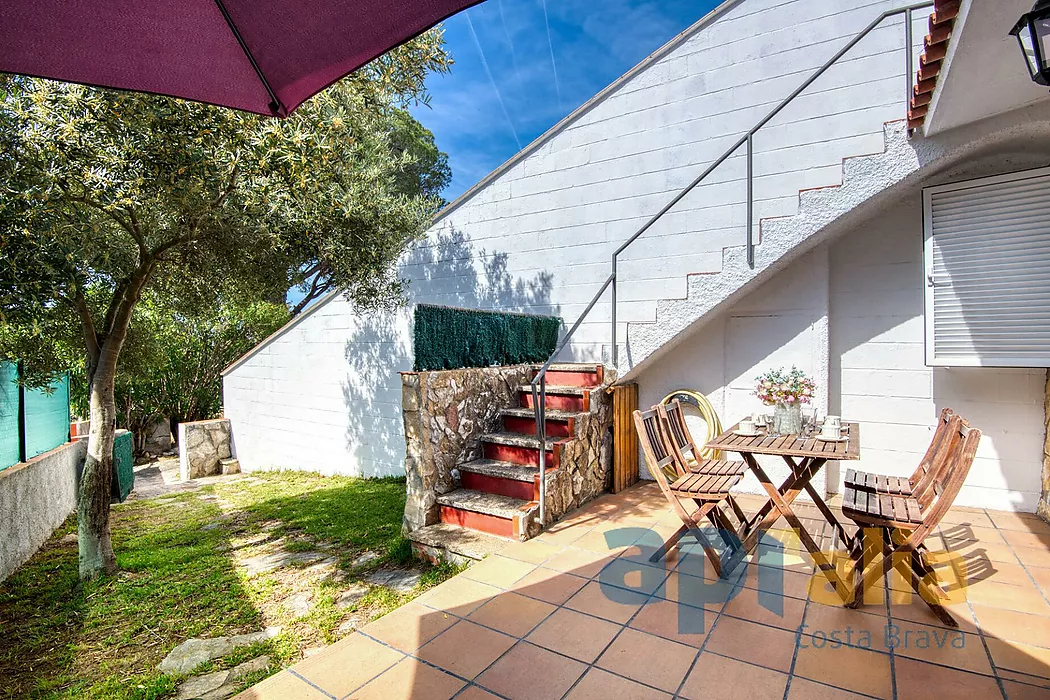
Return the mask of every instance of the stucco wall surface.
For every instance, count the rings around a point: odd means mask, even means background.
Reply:
[[[78,472],[86,458],[87,440],[81,440],[60,446],[24,463],[20,463],[0,472],[0,581],[4,580],[22,564],[27,561],[76,508]]]

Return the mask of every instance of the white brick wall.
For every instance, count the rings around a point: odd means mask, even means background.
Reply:
[[[447,212],[402,263],[412,301],[469,307],[556,314],[572,325],[609,273],[611,252],[703,169],[875,17],[899,3],[890,0],[746,0],[733,5],[602,100],[589,107],[522,160]],[[224,381],[225,414],[232,419],[236,451],[245,468],[282,467],[359,474],[401,474],[403,451],[398,370],[411,369],[411,344],[407,315],[362,320],[338,297],[305,319],[232,372]],[[883,150],[882,123],[903,116],[903,22],[898,17],[874,32],[764,129],[755,139],[755,217],[794,214],[800,189],[840,183],[842,158]],[[653,320],[657,300],[685,296],[686,273],[720,270],[723,249],[745,241],[744,152],[724,164],[621,257],[618,314],[622,339],[628,322]],[[606,296],[579,331],[570,359],[598,359],[609,338],[610,305]]]
[[[695,388],[708,394],[727,425],[761,407],[750,393],[753,377],[765,369],[795,363],[818,376],[825,376],[818,401],[827,411],[861,423],[861,461],[830,466],[826,475],[832,491],[840,490],[846,465],[896,475],[910,475],[928,446],[939,410],[949,406],[983,431],[984,437],[958,503],[1004,510],[1034,511],[1039,496],[1043,438],[1043,369],[931,368],[924,366],[922,217],[917,190],[906,201],[854,231],[800,259],[722,314],[696,327],[684,341],[639,375],[640,404],[648,407],[676,388]],[[744,490],[757,491],[757,483],[753,479],[742,483]],[[827,321],[826,337],[819,335],[822,314]]]

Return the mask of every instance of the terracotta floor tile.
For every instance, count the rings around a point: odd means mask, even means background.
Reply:
[[[787,700],[866,700],[865,697],[848,691],[821,684],[797,676],[792,679]]]
[[[466,684],[462,681],[413,659],[404,659],[393,667],[352,694],[352,700],[394,700],[401,699],[422,700],[449,700]]]
[[[653,599],[645,603],[630,623],[630,627],[678,642],[700,648],[717,616],[717,612],[707,612],[703,609],[674,603],[670,601],[659,599]]]
[[[593,530],[570,542],[573,546],[602,553],[613,554],[620,552],[630,546],[645,533],[646,529],[639,527],[625,526],[621,524],[603,531]]]
[[[516,581],[534,570],[536,565],[497,555],[491,555],[485,559],[470,566],[462,575],[467,578],[504,589],[508,588]]]
[[[942,528],[949,527],[954,524],[964,524],[976,527],[993,528],[996,526],[986,514],[969,512],[957,511],[953,509],[946,513],[942,519]]]
[[[721,580],[716,577],[705,579],[672,571],[667,578],[655,592],[655,596],[674,602],[705,609],[712,612],[719,612],[732,596],[734,589],[732,582]]]
[[[455,696],[455,700],[499,700],[498,696],[492,694],[476,686],[469,686]]]
[[[264,680],[258,684],[236,695],[232,700],[329,700],[326,695],[318,691],[302,680],[296,677],[287,671],[283,671]]]
[[[935,697],[956,700],[985,700],[1002,697],[994,678],[938,666],[898,657],[895,661],[897,700],[928,700]]]
[[[1016,546],[1011,548],[1015,555],[1024,565],[1029,566],[1050,567],[1050,549],[1044,548],[1022,547]]]
[[[619,636],[597,662],[598,666],[644,684],[656,687],[671,693],[675,693],[685,677],[698,653],[697,649],[628,628]]]
[[[634,614],[646,600],[646,596],[613,586],[603,586],[595,580],[585,586],[566,603],[566,607],[619,623],[624,625]]]
[[[545,602],[514,593],[509,592],[501,594],[476,610],[469,616],[470,620],[519,638],[526,635],[548,616],[556,610],[555,606]]]
[[[1050,625],[1046,619],[1042,617],[1003,609],[974,605],[973,608],[977,616],[977,620],[986,637],[994,637],[1005,640],[1018,642],[1046,648],[1050,648]]]
[[[358,634],[354,634],[306,659],[295,666],[293,670],[316,686],[336,697],[343,697],[360,687],[392,666],[404,657],[401,653]]]
[[[539,599],[560,606],[587,583],[587,579],[569,574],[542,568],[538,568],[513,584],[511,590],[520,594]]]
[[[473,679],[516,642],[515,638],[493,631],[467,621],[462,621],[421,648],[417,654],[420,659],[468,679]]]
[[[620,631],[622,627],[611,622],[586,615],[563,607],[548,618],[527,637],[528,641],[587,663],[593,662]]]
[[[903,600],[895,600],[888,609],[892,620],[904,620],[934,626],[946,628],[925,602],[917,595],[912,595]],[[968,604],[946,606],[958,625],[957,629],[970,633],[976,633],[978,629]]]
[[[1005,532],[993,527],[982,527],[965,524],[946,524],[941,531],[941,539],[950,550],[961,546],[982,543],[1001,545],[1007,542],[1004,536]]]
[[[1000,679],[1012,681],[1020,684],[1032,686],[1050,691],[1050,678],[1045,678],[1034,676],[997,667],[997,674]]]
[[[893,693],[890,655],[856,647],[841,645],[829,640],[821,647],[817,638],[803,639],[800,643],[794,670],[795,675],[852,691],[880,698],[892,698]]]
[[[1025,572],[1045,594],[1050,594],[1050,568],[1033,566],[1028,566]]]
[[[502,591],[498,588],[460,576],[456,576],[448,580],[417,599],[421,604],[437,610],[441,610],[460,617],[465,617],[485,603],[499,595]]]
[[[641,593],[648,596],[655,592],[661,585],[667,577],[669,572],[661,568],[646,565],[630,559],[617,558],[607,564],[599,574],[597,580],[606,585],[617,586]]]
[[[653,689],[614,675],[598,668],[593,668],[588,671],[567,696],[566,700],[610,700],[614,699],[633,700],[668,700],[671,696]]]
[[[996,667],[1050,679],[1050,649],[1028,645],[1018,642],[1011,642],[989,637],[986,641]]]
[[[801,624],[806,605],[805,601],[790,597],[768,593],[763,593],[747,588],[738,588],[731,599],[722,610],[723,614],[750,621],[762,623],[796,632]]]
[[[692,700],[764,700],[768,698],[782,698],[789,678],[786,674],[710,653],[704,652],[700,656],[681,690],[681,696]]]
[[[610,554],[572,547],[563,550],[543,563],[545,568],[567,573],[586,578],[595,578],[605,566],[615,558]]]
[[[889,621],[888,617],[869,608],[849,609],[840,605],[828,606],[812,603],[807,608],[802,632],[810,637],[836,640],[849,645],[885,651],[884,639]]]
[[[996,527],[1003,530],[1043,533],[1050,533],[1050,527],[1035,514],[1025,513],[1014,513],[1003,511],[987,511],[989,517]]]
[[[360,630],[366,634],[407,653],[414,651],[456,623],[459,619],[442,611],[433,610],[418,603],[412,602],[385,615]]]
[[[500,555],[509,558],[530,563],[539,564],[556,555],[564,549],[563,545],[553,544],[537,539],[533,539],[523,543],[514,543],[500,551]]]
[[[812,574],[808,572],[802,572],[790,569],[763,565],[752,563],[747,566],[743,586],[756,590],[804,599],[808,596]]]
[[[983,558],[993,562],[1018,563],[1018,557],[1014,549],[1005,544],[983,543],[971,544],[951,547],[950,551],[953,555],[968,558],[978,559]],[[1036,549],[1033,554],[1033,558],[1037,559],[1041,558],[1041,554]],[[1037,565],[1035,562],[1025,562]]]
[[[525,642],[520,642],[477,679],[480,685],[513,700],[556,700],[564,695],[587,668],[584,664]]]
[[[787,673],[790,669],[795,646],[795,633],[724,616],[719,619],[711,632],[705,648],[712,652],[777,670]]]
[[[992,675],[992,669],[983,643],[979,636],[941,627],[937,627],[901,621],[894,623],[894,627],[886,632],[885,647],[893,646],[896,655],[939,664],[986,675]]]
[[[1034,584],[1016,585],[991,581],[984,581],[977,585],[968,587],[964,591],[968,601],[977,605],[1004,608],[1011,610],[1045,616],[1050,616],[1050,607],[1042,593]]]
[[[1038,567],[1027,569],[1018,563],[994,562],[989,561],[979,562],[961,560],[955,564],[956,572],[955,582],[967,588],[977,587],[989,583],[1007,584],[1021,586],[1028,586],[1039,583],[1038,578],[1029,574]]]
[[[588,526],[575,526],[553,531],[546,531],[542,533],[535,539],[550,545],[561,546],[563,547],[571,544],[583,537],[589,534],[592,528]]]
[[[1048,695],[1048,689],[1043,687],[1023,683],[1009,680],[1003,680],[1003,684],[1008,700],[1044,700]]]

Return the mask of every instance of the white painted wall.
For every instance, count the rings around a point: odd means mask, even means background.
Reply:
[[[798,260],[726,312],[693,330],[688,338],[639,375],[640,405],[651,405],[676,388],[696,388],[709,395],[726,425],[761,407],[750,393],[754,377],[766,369],[794,364],[813,373],[822,389],[816,402],[822,413],[830,412],[861,423],[861,460],[849,465],[886,474],[910,475],[928,446],[939,411],[948,405],[984,432],[977,458],[959,498],[959,504],[1009,510],[1034,511],[1039,496],[1043,438],[1043,389],[1045,370],[978,368],[954,369],[929,368],[924,365],[922,227],[919,191],[895,208]],[[828,491],[840,491],[845,465],[828,465]],[[740,488],[757,493],[757,482],[750,477]]]
[[[403,473],[404,444],[399,372],[412,370],[410,312],[361,316],[339,295],[317,307],[224,378],[224,415],[232,421],[233,451],[245,471],[260,469],[304,469],[329,474],[381,476]]]
[[[747,0],[724,5],[716,16],[606,96],[580,110],[525,157],[450,208],[402,262],[411,301],[479,308],[556,314],[572,324],[610,272],[610,253],[702,170],[880,13],[897,5],[896,0]],[[362,319],[338,296],[234,369],[224,381],[225,414],[232,421],[236,454],[245,468],[281,467],[367,475],[402,473],[403,447],[398,371],[411,369],[410,323],[407,315]],[[839,184],[842,158],[883,151],[883,122],[903,117],[904,21],[896,17],[870,35],[755,137],[755,218],[795,214],[800,189]],[[685,296],[687,273],[719,271],[724,247],[745,243],[744,151],[724,164],[621,257],[618,314],[622,339],[629,321],[653,321],[657,300]],[[599,360],[610,335],[608,295],[581,328],[566,359]],[[739,320],[740,334],[755,333],[755,321]],[[916,36],[922,36],[924,18],[915,17]]]

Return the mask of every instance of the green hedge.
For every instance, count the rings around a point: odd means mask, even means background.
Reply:
[[[415,371],[453,369],[545,361],[555,350],[562,321],[559,317],[481,311],[420,304],[416,306],[414,317],[414,367]]]

